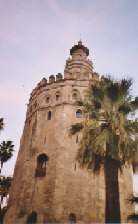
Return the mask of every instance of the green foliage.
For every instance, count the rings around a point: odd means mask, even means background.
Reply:
[[[132,79],[123,79],[119,82],[115,81],[110,77],[106,77],[101,81],[94,84],[89,87],[88,93],[85,99],[78,103],[82,106],[83,110],[83,114],[84,120],[80,123],[72,125],[70,132],[73,135],[82,129],[82,138],[80,142],[79,149],[77,155],[77,159],[79,163],[82,167],[86,166],[87,168],[92,167],[95,172],[95,167],[96,159],[97,157],[100,163],[104,162],[108,156],[115,160],[119,161],[119,164],[124,164],[126,160],[132,162],[135,158],[138,153],[138,123],[137,119],[133,119],[133,116],[138,108],[138,97],[132,100],[131,91]],[[100,165],[96,167],[100,167]]]
[[[12,141],[6,141],[8,142],[4,141],[2,143],[1,141],[0,148],[0,161],[1,169],[3,167],[3,163],[6,162],[12,157],[13,153],[13,149],[14,145],[13,146]],[[0,172],[1,174],[1,170],[0,168]]]
[[[5,191],[7,191],[10,189],[11,185],[12,177],[8,176],[10,177],[1,176],[0,179],[0,188],[1,190],[4,189]],[[4,194],[5,196],[6,194],[6,192]],[[0,192],[1,195],[1,191]]]
[[[78,123],[73,125],[72,126],[72,127],[69,131],[70,136],[71,135],[74,135],[75,134],[83,129],[83,124],[82,123]]]
[[[134,214],[129,215],[128,220],[133,220],[133,222],[138,223],[138,214],[132,213]]]

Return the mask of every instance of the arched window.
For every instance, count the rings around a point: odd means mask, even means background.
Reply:
[[[27,219],[26,224],[33,223],[33,224],[37,223],[37,214],[34,210],[32,213],[30,213]]]
[[[74,213],[70,213],[69,218],[68,222],[69,220],[69,223],[76,223],[76,215]]]
[[[51,114],[52,114],[50,110],[47,114],[47,120],[51,120]]]
[[[72,98],[73,100],[77,100],[77,99],[79,96],[80,95],[78,90],[77,89],[73,89],[72,92]]]
[[[82,118],[82,112],[79,108],[76,112],[76,118]]]
[[[48,95],[46,98],[46,103],[49,103],[50,99],[50,97]]]
[[[56,101],[59,101],[60,97],[60,95],[58,94],[56,94]]]
[[[46,163],[48,160],[49,159],[47,155],[43,153],[44,154],[40,154],[37,158],[37,167],[35,171],[35,176],[37,177],[41,177],[46,176]]]

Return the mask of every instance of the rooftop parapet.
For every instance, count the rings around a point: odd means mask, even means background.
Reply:
[[[47,83],[47,79],[45,78],[43,78],[40,83],[41,86],[45,86]]]
[[[55,78],[54,75],[51,75],[49,78],[49,83],[51,83],[55,82]]]
[[[58,75],[56,75],[56,81],[58,81],[62,80],[63,77],[61,73],[58,73]]]

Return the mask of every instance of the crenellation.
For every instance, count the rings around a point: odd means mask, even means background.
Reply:
[[[52,75],[50,76],[49,77],[49,83],[51,83],[55,82],[55,77],[56,76]]]
[[[45,86],[47,83],[47,79],[45,78],[43,78],[40,83],[40,86]]]
[[[63,78],[62,74],[60,73],[59,72],[57,76],[56,74],[56,81],[61,81]]]

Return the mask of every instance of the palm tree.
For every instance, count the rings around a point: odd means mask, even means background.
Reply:
[[[132,115],[128,117],[129,114],[134,115],[134,113],[138,108],[138,96],[133,101],[130,92],[130,88],[132,84],[132,79],[123,79],[119,82],[115,81],[109,77],[105,77],[107,78],[102,78],[102,80],[89,87],[88,93],[85,100],[81,100],[77,102],[77,106],[82,106],[83,110],[83,122],[72,125],[70,132],[73,135],[81,130],[82,134],[82,138],[80,142],[79,147],[76,158],[82,168],[83,167],[92,168],[94,172],[99,172],[102,162],[104,165],[105,174],[106,194],[106,212],[105,223],[120,223],[120,207],[119,196],[118,173],[118,169],[127,161],[133,161],[137,152],[137,144],[138,124],[137,119],[132,119]]]
[[[6,162],[12,157],[14,149],[13,151],[14,144],[13,146],[12,141],[3,141],[2,143],[1,141],[0,148],[0,172],[1,174],[1,170],[3,166],[3,163]]]
[[[3,166],[3,163],[6,162],[12,157],[14,149],[13,151],[14,144],[13,146],[12,141],[2,141],[0,145],[0,173],[1,175],[1,170]],[[0,118],[0,131],[3,130],[4,123],[3,122],[3,118]]]

